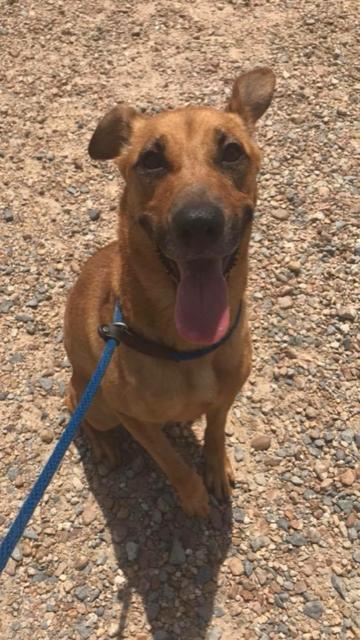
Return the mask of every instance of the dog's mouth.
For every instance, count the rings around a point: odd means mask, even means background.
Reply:
[[[230,316],[227,285],[226,280],[237,259],[239,246],[230,254],[223,257],[200,257],[183,260],[175,260],[170,258],[157,246],[158,255],[166,271],[175,284],[176,288],[175,322],[179,335],[189,342],[203,345],[215,343],[225,335],[229,327]]]

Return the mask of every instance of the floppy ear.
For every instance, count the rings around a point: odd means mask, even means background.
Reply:
[[[121,153],[123,147],[128,143],[131,133],[131,123],[136,115],[136,110],[126,105],[118,105],[106,114],[100,121],[90,141],[88,149],[89,155],[96,160],[108,160],[118,157]]]
[[[232,95],[227,107],[227,111],[238,113],[249,127],[252,128],[257,120],[260,118],[269,106],[271,102],[275,86],[275,76],[271,69],[264,67],[260,67],[239,76],[235,81],[233,87]]]

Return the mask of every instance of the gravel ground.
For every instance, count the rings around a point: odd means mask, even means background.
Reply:
[[[236,403],[228,427],[228,443],[237,467],[237,483],[231,507],[213,503],[209,522],[187,519],[180,510],[170,488],[150,458],[123,433],[124,465],[115,473],[94,464],[86,444],[80,437],[72,447],[2,575],[0,633],[3,640],[106,640],[111,637],[138,640],[240,640],[360,638],[360,439],[356,398],[360,239],[356,203],[356,70],[355,27],[359,13],[356,1],[296,0],[149,0],[144,2],[107,0],[53,1],[1,0],[0,30],[1,56],[0,68],[1,268],[0,303],[1,336],[0,409],[2,440],[0,455],[0,531],[5,532],[67,421],[63,395],[70,373],[63,346],[62,321],[66,294],[86,257],[115,237],[118,180],[113,167],[89,162],[85,149],[98,118],[116,102],[125,100],[143,110],[197,103],[222,106],[236,73],[262,63],[273,67],[279,80],[275,100],[259,129],[258,138],[264,154],[259,203],[252,244],[250,290],[255,358],[251,378]],[[201,424],[189,432],[170,431],[170,435],[187,458],[201,465]]]

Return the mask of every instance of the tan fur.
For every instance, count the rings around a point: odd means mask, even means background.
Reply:
[[[168,221],[172,204],[188,190],[201,188],[209,197],[215,197],[223,203],[225,216],[233,216],[245,203],[256,204],[256,175],[259,165],[259,152],[250,134],[251,128],[241,115],[242,103],[235,113],[220,112],[213,109],[201,108],[178,109],[149,118],[131,113],[131,133],[119,152],[117,163],[126,180],[126,187],[121,200],[118,240],[99,251],[86,264],[68,299],[65,320],[65,345],[73,370],[69,394],[69,405],[73,409],[93,372],[104,345],[97,332],[98,324],[111,322],[116,298],[120,299],[126,321],[135,330],[150,339],[162,342],[177,349],[195,348],[178,336],[174,322],[175,288],[156,252],[153,243],[138,223],[138,215],[145,210],[156,226]],[[211,355],[190,362],[176,363],[145,356],[123,345],[116,350],[100,389],[87,415],[84,426],[98,455],[105,455],[115,462],[115,450],[111,442],[111,430],[120,423],[137,439],[159,464],[178,493],[183,509],[190,515],[206,515],[208,511],[208,495],[200,475],[188,467],[168,442],[160,427],[167,422],[188,422],[205,415],[207,420],[205,439],[206,481],[218,498],[229,495],[233,474],[225,450],[225,427],[226,417],[235,396],[249,374],[251,363],[251,350],[245,299],[248,245],[251,225],[247,225],[241,240],[238,261],[228,277],[228,289],[232,322],[240,301],[242,305],[240,322],[230,339]],[[249,160],[240,191],[213,163],[213,133],[218,127],[243,144]],[[141,180],[132,167],[141,150],[157,136],[165,136],[173,170],[163,179],[151,184]],[[232,97],[232,112],[236,108]]]

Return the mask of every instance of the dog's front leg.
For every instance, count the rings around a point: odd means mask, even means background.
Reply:
[[[157,424],[140,422],[127,416],[121,416],[120,420],[123,425],[131,434],[147,451],[158,464],[167,476],[170,482],[177,492],[179,496],[182,507],[185,513],[190,516],[207,516],[209,511],[209,500],[207,491],[200,476],[185,463],[177,452],[173,448],[163,432],[161,426]]]
[[[227,404],[226,407],[222,406],[206,415],[207,424],[205,434],[205,444],[204,448],[205,460],[205,477],[207,486],[215,495],[219,499],[225,498],[231,494],[231,486],[234,482],[234,475],[230,461],[226,453],[225,446],[225,430],[227,415],[230,407]]]

